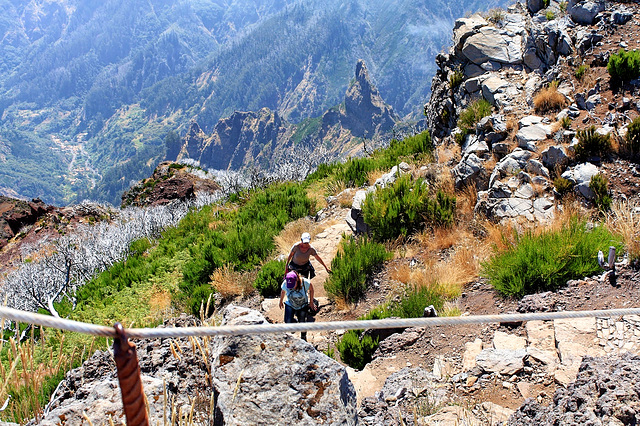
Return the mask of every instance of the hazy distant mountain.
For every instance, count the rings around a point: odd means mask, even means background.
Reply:
[[[115,203],[131,182],[150,174],[165,154],[164,139],[171,129],[183,136],[194,119],[209,133],[220,119],[231,116],[234,111],[258,111],[265,106],[292,123],[317,116],[342,101],[357,60],[363,58],[383,99],[401,116],[418,117],[436,67],[432,58],[449,42],[453,20],[468,10],[486,9],[495,4],[484,1],[334,0],[265,0],[261,1],[185,0],[0,0],[0,156],[0,194],[30,198],[37,196],[52,204],[64,204],[86,196]]]

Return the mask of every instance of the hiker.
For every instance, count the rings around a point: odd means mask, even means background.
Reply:
[[[296,316],[298,324],[307,322],[307,314],[308,308],[315,309],[314,294],[314,290],[313,286],[309,280],[300,276],[296,271],[289,271],[286,275],[284,282],[283,280],[279,304],[280,309],[284,309],[284,323],[293,323]],[[301,339],[306,340],[307,331],[301,331]],[[284,300],[286,294],[286,301]]]
[[[285,275],[291,270],[296,271],[310,280],[315,277],[315,270],[310,261],[310,256],[314,256],[325,268],[328,273],[332,273],[320,257],[317,252],[310,244],[310,234],[306,232],[302,234],[300,242],[294,244],[287,259],[285,269]]]

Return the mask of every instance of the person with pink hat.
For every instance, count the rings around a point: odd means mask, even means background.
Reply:
[[[315,309],[314,294],[314,290],[313,286],[309,280],[301,276],[295,271],[289,271],[286,275],[281,287],[281,292],[279,304],[280,309],[284,309],[284,323],[294,323],[296,317],[298,323],[303,323],[307,321],[307,314],[308,308]],[[306,332],[301,332],[301,338],[306,341]]]
[[[301,241],[294,244],[287,259],[285,269],[285,275],[290,271],[296,271],[303,276],[310,280],[315,277],[315,270],[310,261],[311,255],[323,265],[328,273],[332,273],[331,272],[317,252],[310,244],[310,234],[306,232],[301,235]]]

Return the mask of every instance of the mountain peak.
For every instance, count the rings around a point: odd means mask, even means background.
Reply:
[[[354,136],[361,137],[371,137],[376,133],[385,132],[391,129],[398,120],[398,118],[391,107],[385,103],[380,95],[376,86],[372,84],[365,62],[361,59],[357,61],[355,73],[355,81],[348,89],[345,96],[345,116],[343,120],[345,127],[349,128]]]

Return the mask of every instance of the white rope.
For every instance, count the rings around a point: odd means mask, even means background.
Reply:
[[[606,318],[619,316],[640,315],[640,308],[627,308],[623,309],[581,311],[550,312],[540,313],[488,315],[476,316],[444,317],[398,319],[368,320],[277,324],[264,323],[260,324],[232,325],[213,327],[138,328],[125,329],[127,337],[143,339],[216,336],[227,335],[268,334],[290,332],[367,329],[377,329],[442,326],[489,323],[508,323],[528,321],[594,317]],[[115,328],[89,324],[21,311],[9,308],[0,307],[0,316],[11,320],[83,333],[107,337],[116,337]]]
[[[113,327],[101,326],[49,316],[30,312],[22,311],[6,307],[0,307],[0,317],[22,323],[26,323],[76,332],[93,335],[108,337],[116,337],[115,330]]]

